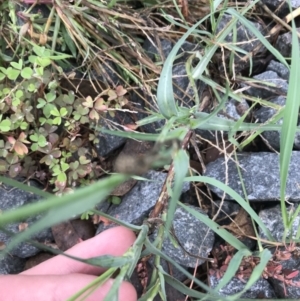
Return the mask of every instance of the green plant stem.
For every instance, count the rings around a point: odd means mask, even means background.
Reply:
[[[150,282],[148,287],[152,287],[154,285],[158,278],[158,271],[155,267],[160,265],[160,256],[155,254],[154,267]],[[157,249],[161,250],[163,242],[164,236],[164,226],[162,225],[160,225],[158,231],[157,237],[158,241]]]
[[[105,272],[100,276],[94,280],[82,289],[66,300],[67,301],[75,301],[82,296],[84,298],[88,297],[91,293],[92,293],[101,285],[110,278],[111,278],[114,273],[115,273],[117,269],[115,268],[111,268]],[[83,300],[82,297],[81,300]],[[84,296],[82,295],[85,294]]]

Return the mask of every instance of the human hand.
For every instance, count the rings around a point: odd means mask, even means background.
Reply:
[[[58,255],[18,275],[6,275],[0,276],[0,301],[64,301],[83,288],[105,271],[105,269],[89,265],[66,257],[62,255]],[[136,238],[134,233],[126,228],[122,227],[115,227],[105,231],[95,237],[78,244],[65,252],[70,255],[84,259],[104,255],[122,256],[134,242]],[[137,296],[134,288],[129,282],[123,282],[119,289],[119,301],[137,301]],[[84,300],[89,301],[102,301],[109,291],[114,280],[110,279],[97,289],[88,297]]]

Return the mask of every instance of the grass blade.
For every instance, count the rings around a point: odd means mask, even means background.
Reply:
[[[13,179],[1,176],[0,177],[0,182],[2,182],[6,184],[14,187],[27,192],[33,193],[40,196],[44,198],[48,198],[53,197],[53,194],[51,194],[35,187],[34,186],[30,186],[22,183]]]
[[[242,261],[243,257],[248,256],[249,256],[249,251],[244,249],[241,249],[234,255],[230,261],[227,269],[225,273],[219,283],[216,288],[214,289],[218,291],[228,284],[235,275],[239,268]]]
[[[181,267],[181,266],[168,256],[162,252],[158,249],[153,246],[150,242],[148,238],[146,238],[145,245],[148,250],[151,254],[157,255],[169,262],[177,269],[185,275],[190,279],[194,281],[195,283],[196,284],[204,290],[208,292],[212,295],[216,296],[216,294],[212,289],[189,273],[188,271]]]
[[[286,185],[292,149],[293,149],[294,140],[298,119],[300,100],[298,93],[299,88],[298,87],[300,80],[300,71],[299,46],[297,34],[294,21],[293,19],[292,24],[293,31],[292,32],[292,48],[291,69],[286,103],[283,117],[282,130],[280,138],[280,197],[282,216],[283,222],[285,229],[285,234],[283,237],[285,240],[286,232],[288,231],[289,223],[286,208],[285,199]]]
[[[153,134],[134,132],[129,132],[117,131],[102,129],[101,132],[121,137],[129,138],[134,139],[139,139],[145,141],[157,141],[159,137],[160,139],[161,134]],[[180,141],[184,137],[187,130],[183,128],[177,128],[177,129],[170,131],[167,136],[168,140],[175,139],[179,139]]]
[[[231,300],[241,300],[238,298],[246,292],[246,291],[250,289],[257,280],[259,280],[267,264],[272,257],[272,255],[270,251],[268,249],[264,249],[262,253],[260,255],[260,261],[258,265],[254,268],[252,273],[247,283],[242,291],[235,295],[230,297]]]
[[[173,116],[177,116],[178,112],[177,107],[174,96],[172,79],[173,63],[177,54],[177,53],[182,45],[189,36],[205,19],[205,18],[199,21],[184,34],[174,46],[172,50],[168,56],[163,67],[159,81],[157,89],[157,101],[160,113],[168,119]]]
[[[95,183],[95,184],[77,190],[75,194],[67,194],[60,198],[56,196],[44,201],[34,204],[27,205],[15,210],[11,210],[3,213],[0,220],[0,227],[4,226],[8,223],[17,221],[25,218],[31,216],[46,212],[46,211],[50,210],[47,214],[25,231],[20,233],[14,237],[9,245],[5,248],[4,252],[7,253],[20,242],[29,238],[31,235],[51,226],[68,219],[85,211],[92,208],[106,198],[111,191],[118,185],[129,178],[123,175],[115,175],[108,178]]]
[[[205,53],[202,60],[198,63],[193,72],[193,78],[196,79],[200,79],[200,78],[207,67],[213,56],[219,47],[219,46],[230,33],[234,26],[236,26],[236,23],[240,15],[238,13],[235,19],[234,17],[226,26],[220,34],[220,35],[216,37],[216,42],[212,45],[205,48]],[[253,7],[257,1],[253,1],[251,4],[246,7],[245,6],[245,11],[241,13],[246,13],[247,11],[251,9],[252,5]]]
[[[258,215],[256,213],[246,201],[237,193],[234,190],[223,183],[215,179],[209,177],[201,176],[192,176],[194,177],[189,177],[185,178],[185,181],[203,182],[217,187],[225,192],[233,198],[236,202],[240,204],[240,206],[244,208],[255,222],[256,222],[263,231],[270,241],[274,241],[274,239],[271,234],[270,232],[262,222]],[[236,248],[239,249],[241,248]]]
[[[199,220],[204,223],[213,231],[231,245],[238,250],[246,250],[248,251],[248,255],[251,255],[251,253],[246,246],[233,235],[225,229],[221,227],[207,216],[198,212],[195,210],[179,202],[179,205],[185,209],[188,212],[194,216]]]
[[[253,25],[250,21],[249,21],[242,15],[232,8],[229,8],[225,11],[230,14],[236,18],[253,33],[266,48],[276,57],[276,59],[287,67],[289,67],[286,61],[279,51],[271,45],[269,41],[263,36],[263,34],[258,31]],[[298,41],[297,44],[298,46]]]
[[[174,180],[174,185],[172,191],[171,197],[168,210],[167,213],[167,217],[165,225],[165,234],[168,234],[172,224],[174,218],[174,214],[177,206],[177,202],[182,192],[183,183],[188,171],[189,165],[189,158],[185,150],[180,149],[176,154],[175,153],[173,164],[174,162],[174,169],[175,173]]]

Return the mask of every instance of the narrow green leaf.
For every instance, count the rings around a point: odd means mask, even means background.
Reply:
[[[103,301],[117,301],[119,300],[118,295],[119,297],[119,289],[126,275],[127,269],[126,271],[126,266],[124,267],[122,267],[118,275],[113,281],[113,283],[108,293],[105,297]]]
[[[130,224],[115,218],[103,212],[93,209],[92,212],[98,215],[102,216],[111,221],[117,224],[121,225],[130,229],[134,231],[140,231],[142,228],[142,226],[136,226],[132,224]]]
[[[37,188],[36,187],[27,185],[13,179],[1,176],[0,177],[0,182],[2,182],[8,185],[21,189],[21,190],[36,194],[44,198],[48,198],[53,197],[53,195],[47,192]]]
[[[240,295],[241,296],[255,284],[261,277],[265,268],[272,256],[271,252],[267,249],[264,249],[262,253],[260,255],[260,260],[259,264],[255,266],[251,275],[243,290],[237,294],[231,296],[231,300],[239,300]]]
[[[98,277],[87,285],[82,289],[66,300],[67,301],[82,301],[84,300],[92,293],[102,285],[109,279],[112,278],[113,274],[115,274],[116,270],[116,268],[113,268],[109,269],[100,276]]]
[[[165,282],[163,270],[161,266],[162,265],[158,265],[157,268],[158,270],[158,274],[160,282],[160,289],[159,294],[161,298],[163,301],[167,301],[166,297],[166,293]]]
[[[144,295],[143,295],[137,300],[140,301],[146,301],[153,300],[157,294],[160,288],[160,282],[158,278],[154,285],[149,287],[149,285],[148,284],[147,290]]]
[[[285,202],[286,186],[291,156],[291,153],[293,148],[298,119],[300,100],[299,93],[300,71],[300,61],[299,46],[297,32],[295,26],[294,20],[292,20],[292,25],[293,29],[292,34],[292,48],[291,69],[287,96],[283,119],[282,128],[282,132],[280,138],[280,197],[281,207],[283,222],[285,228],[285,232],[287,232],[289,225]],[[285,234],[284,237],[285,240]]]
[[[97,182],[89,186],[79,189],[73,194],[67,194],[59,198],[57,196],[53,196],[45,200],[33,204],[29,204],[17,209],[6,211],[2,213],[0,221],[0,226],[4,226],[8,223],[19,221],[38,214],[46,212],[52,209],[53,211],[49,212],[47,217],[48,221],[46,221],[43,229],[70,217],[81,213],[91,208],[107,196],[112,189],[127,179],[127,177],[123,175],[115,175]],[[33,233],[42,230],[40,229],[36,229]],[[28,233],[33,227],[23,233]],[[55,214],[51,213],[55,212]]]
[[[179,201],[180,196],[182,192],[183,183],[188,171],[189,165],[189,157],[185,151],[181,149],[176,152],[176,153],[173,160],[175,177],[174,175],[174,183],[167,213],[167,217],[165,225],[165,232],[166,236],[168,234],[172,224],[174,218],[174,214],[177,206],[177,201]]]
[[[63,39],[70,51],[71,52],[73,57],[76,58],[77,56],[77,50],[76,46],[74,42],[68,33],[64,25],[65,24],[62,24],[61,29],[61,33],[63,37]],[[59,18],[59,16],[56,17]]]
[[[5,248],[4,252],[6,254],[21,242],[30,237],[34,234],[61,222],[83,213],[87,210],[92,209],[97,204],[104,200],[113,189],[127,179],[127,177],[123,175],[115,175],[108,178],[95,183],[95,184],[77,190],[75,194],[70,194],[62,196],[59,200],[55,197],[50,198],[47,200],[34,204],[23,206],[22,208],[5,212],[1,215],[0,226],[3,226],[7,223],[15,221],[50,210],[47,214],[25,231],[20,233],[13,238],[9,245]]]
[[[193,281],[200,287],[204,290],[208,292],[212,295],[217,295],[217,293],[208,286],[196,278],[185,269],[181,267],[181,266],[168,256],[153,246],[150,242],[148,238],[146,238],[145,245],[148,250],[151,254],[157,255],[169,262],[177,269],[186,276]]]
[[[133,259],[132,256],[125,256],[127,255],[119,256],[105,255],[94,257],[88,259],[84,259],[74,256],[68,254],[62,251],[48,247],[44,244],[29,240],[27,242],[40,249],[53,254],[55,255],[59,255],[84,263],[99,267],[108,268],[117,267],[121,267],[132,262]]]
[[[227,8],[226,12],[237,18],[240,22],[252,32],[267,49],[277,58],[277,60],[289,68],[289,67],[286,61],[279,51],[275,48],[270,43],[257,28],[254,27],[252,23],[243,16],[243,15],[232,8]],[[297,44],[298,46],[298,41]]]
[[[222,190],[232,197],[235,201],[239,203],[241,207],[243,207],[251,217],[258,225],[262,230],[268,238],[270,241],[274,241],[274,239],[271,234],[270,232],[262,222],[258,215],[256,213],[246,201],[237,193],[234,190],[223,183],[215,179],[209,177],[201,176],[194,176],[192,177],[188,177],[184,180],[186,181],[199,182],[207,183],[211,185],[215,186]],[[183,206],[182,204],[179,205]],[[241,248],[236,248],[239,249]]]
[[[281,113],[280,111],[272,120],[271,124],[251,123],[247,123],[241,122],[237,127],[237,122],[235,121],[215,116],[210,117],[210,114],[204,112],[200,112],[195,114],[196,119],[191,119],[190,125],[192,129],[200,128],[198,129],[216,130],[225,131],[229,131],[233,132],[238,130],[239,131],[281,131],[282,125],[278,124],[272,124],[274,123],[281,119],[284,111],[283,109]],[[300,127],[295,127],[296,132],[300,132]]]
[[[220,279],[219,283],[215,289],[217,291],[218,291],[228,284],[235,275],[239,268],[243,258],[250,255],[248,250],[242,249],[235,254],[234,255],[230,261],[226,271],[222,278],[223,279]]]
[[[219,46],[230,33],[232,30],[235,25],[236,27],[237,18],[233,18],[226,26],[216,38],[215,36],[216,42],[211,45],[209,45],[205,48],[205,52],[202,61],[201,59],[195,68],[194,67],[193,74],[193,78],[196,79],[200,79],[200,78],[203,74],[211,60],[213,56],[219,47]],[[245,12],[249,9],[255,4],[253,3],[252,3],[246,7],[245,8]]]
[[[172,72],[173,66],[173,62],[180,48],[185,41],[192,33],[208,16],[199,21],[186,32],[179,40],[174,46],[172,50],[168,56],[164,64],[159,81],[157,89],[157,101],[160,113],[168,119],[178,114],[177,105],[176,105],[173,91]]]
[[[149,116],[137,121],[136,123],[139,127],[145,125],[150,124],[155,122],[160,121],[164,119],[162,115],[157,114],[153,112],[151,112],[151,114]]]
[[[157,141],[160,136],[160,134],[153,134],[134,132],[128,132],[116,131],[108,130],[103,128],[102,130],[101,128],[101,132],[121,137],[123,137],[135,139],[139,139],[145,141]],[[168,140],[175,139],[177,139],[182,140],[188,130],[185,128],[177,128],[177,129],[170,131],[167,136]]]
[[[221,227],[207,216],[198,212],[195,210],[179,202],[179,205],[185,209],[188,212],[194,216],[199,220],[204,223],[213,231],[221,237],[232,246],[238,250],[248,250],[248,255],[252,254],[251,253],[246,246],[233,235],[225,229]]]
[[[171,277],[169,274],[165,273],[164,272],[164,277],[166,282],[174,288],[183,294],[188,295],[189,297],[200,298],[204,298],[208,294],[199,292],[200,291],[193,290],[186,286],[181,282],[175,278]],[[215,300],[216,297],[215,296],[211,298],[209,299],[211,300]],[[219,297],[216,298],[219,299]],[[226,300],[225,297],[224,300]]]

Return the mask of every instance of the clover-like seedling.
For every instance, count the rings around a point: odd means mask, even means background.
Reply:
[[[55,148],[56,149],[53,149],[43,157],[41,158],[39,162],[42,163],[44,163],[49,166],[53,163],[53,159],[59,159],[61,157],[61,153],[62,153],[59,149]]]
[[[12,124],[10,120],[6,118],[7,119],[1,120],[2,115],[0,115],[0,130],[2,133],[7,132],[10,130],[11,126],[11,124]]]
[[[35,133],[29,136],[30,140],[34,142],[32,143],[31,147],[32,152],[33,151],[37,151],[38,149],[46,146],[48,142],[47,143],[46,137],[39,133]]]
[[[5,142],[4,140],[0,140],[0,157],[6,158],[5,157],[7,156],[8,152],[8,151],[10,148],[9,142]]]
[[[89,116],[90,119],[95,120],[99,120],[100,118],[99,112],[106,112],[108,108],[103,98],[101,97],[97,97],[94,101],[89,95],[87,98],[86,96],[86,101],[82,103],[82,105],[90,109]]]
[[[59,160],[59,163],[55,164],[52,168],[52,174],[59,182],[66,183],[67,179],[67,176],[66,171],[69,169],[70,165],[62,160]]]
[[[84,156],[80,156],[78,161],[77,161],[70,163],[70,170],[68,174],[69,182],[71,184],[73,180],[77,180],[84,177],[91,172],[91,167],[90,160],[88,159]]]
[[[36,161],[31,158],[33,157],[27,156],[25,157],[24,158],[21,172],[23,176],[24,175],[33,174],[37,171],[37,168]]]
[[[93,217],[94,212],[90,210],[87,211],[83,213],[82,212],[81,219],[84,220],[88,220],[92,215]]]
[[[52,124],[55,124],[60,125],[62,122],[63,117],[65,117],[68,113],[67,109],[63,107],[62,109],[61,107],[59,111],[55,106],[50,112],[51,115],[56,117],[52,120]]]
[[[31,143],[25,138],[27,137],[25,133],[23,132],[22,131],[17,139],[16,140],[13,136],[9,136],[7,137],[8,141],[11,145],[10,151],[14,151],[20,156],[22,156],[28,153],[28,149],[26,145]]]
[[[89,108],[84,106],[80,104],[77,107],[76,105],[75,112],[74,110],[73,115],[74,119],[78,121],[82,124],[88,123],[89,121],[88,115],[89,113]]]

